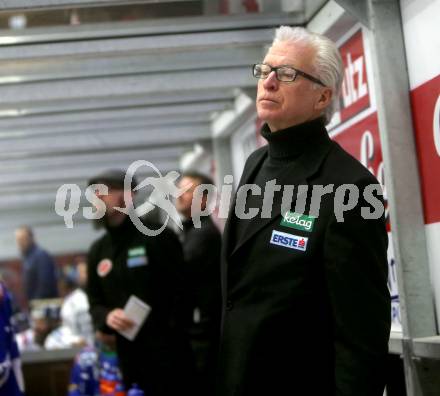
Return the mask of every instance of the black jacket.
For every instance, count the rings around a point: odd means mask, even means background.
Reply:
[[[201,217],[201,228],[194,228],[192,220],[184,221],[184,228],[182,237],[182,241],[185,264],[186,286],[190,296],[191,308],[199,310],[200,314],[199,323],[192,327],[194,332],[199,334],[201,338],[208,339],[213,341],[213,337],[218,338],[220,327],[221,305],[220,272],[221,233],[210,217]]]
[[[223,322],[217,395],[222,396],[294,395],[345,396],[382,396],[384,385],[384,364],[387,353],[390,327],[390,300],[387,284],[387,236],[384,219],[366,220],[360,216],[360,206],[370,206],[362,201],[354,210],[345,213],[344,222],[337,222],[333,211],[334,193],[322,197],[319,214],[311,231],[294,229],[281,224],[281,194],[275,194],[272,217],[253,219],[240,241],[230,238],[239,220],[230,213],[225,229],[222,256]],[[324,127],[321,132],[314,134],[316,140],[303,145],[303,152],[292,165],[283,168],[277,176],[278,185],[306,185],[310,186],[334,184],[335,188],[343,184],[350,183],[362,188],[377,181],[370,172],[328,137]],[[247,160],[239,186],[251,182],[268,155],[268,146],[256,150]],[[308,238],[305,252],[272,243],[274,231]],[[291,208],[295,207],[295,193]]]
[[[185,284],[189,295],[188,299],[193,316],[193,320],[187,328],[197,367],[199,393],[204,396],[213,394],[214,382],[219,345],[221,312],[220,258],[221,248],[221,233],[210,217],[201,217],[201,228],[195,228],[192,220],[185,221],[182,237],[185,265],[186,280]]]
[[[184,336],[182,322],[184,312],[182,308],[183,266],[182,248],[176,236],[172,231],[165,229],[159,236],[149,237],[139,232],[128,217],[122,225],[109,231],[93,244],[89,252],[88,263],[88,281],[87,290],[92,318],[96,329],[105,332],[113,332],[105,324],[107,314],[115,308],[123,308],[131,295],[135,295],[153,308],[149,316],[134,341],[129,341],[117,333],[117,350],[125,381],[129,384],[136,382],[147,391],[154,388],[156,394],[167,395],[168,387],[173,385],[178,389],[183,385],[177,377],[188,369],[191,363],[189,345]],[[104,266],[105,260],[111,260],[111,270]]]

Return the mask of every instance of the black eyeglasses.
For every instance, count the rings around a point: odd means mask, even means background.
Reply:
[[[253,64],[253,76],[260,79],[266,79],[272,71],[275,71],[276,77],[278,81],[287,82],[291,82],[295,80],[298,75],[300,75],[305,78],[311,81],[321,85],[325,87],[325,84],[317,78],[314,77],[309,74],[302,71],[291,66],[285,65],[277,67],[273,67],[269,65],[261,63],[262,64]]]

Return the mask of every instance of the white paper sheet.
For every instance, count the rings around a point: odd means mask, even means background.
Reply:
[[[131,341],[135,339],[140,329],[148,317],[151,311],[151,307],[143,301],[137,297],[133,295],[131,295],[124,308],[124,311],[127,317],[132,320],[136,324],[128,330],[118,332],[123,336]]]

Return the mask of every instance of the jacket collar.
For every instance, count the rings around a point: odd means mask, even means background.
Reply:
[[[327,134],[324,124],[324,120],[320,117],[285,129],[272,132],[267,124],[264,124],[261,129],[261,135],[268,143],[268,154],[271,159],[279,161],[287,161],[287,162],[299,157],[304,151],[304,146],[315,143],[315,142],[323,133]]]
[[[260,214],[248,222],[248,232],[246,232],[244,237],[233,246],[228,237],[230,232],[232,213],[228,218],[225,228],[225,244],[224,249],[225,257],[232,256],[248,241],[263,228],[269,224],[281,214],[281,209],[282,193],[285,185],[293,185],[295,186],[308,184],[308,180],[317,172],[329,151],[332,146],[332,143],[325,128],[322,128],[320,133],[313,133],[315,139],[308,144],[304,144],[303,151],[295,161],[285,167],[281,167],[279,172],[276,177],[277,184],[282,186],[282,191],[275,194],[272,207],[272,212],[270,218],[262,218]],[[261,150],[244,169],[238,188],[251,182],[260,168],[263,162],[268,157],[268,149],[266,146],[265,149]],[[235,194],[233,204],[230,210],[235,210],[236,195]],[[292,201],[295,202],[296,190]]]

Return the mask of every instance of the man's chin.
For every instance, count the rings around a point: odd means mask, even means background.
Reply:
[[[267,123],[275,119],[277,119],[277,112],[272,109],[272,110],[261,107],[260,106],[257,110],[258,118],[262,120]]]

